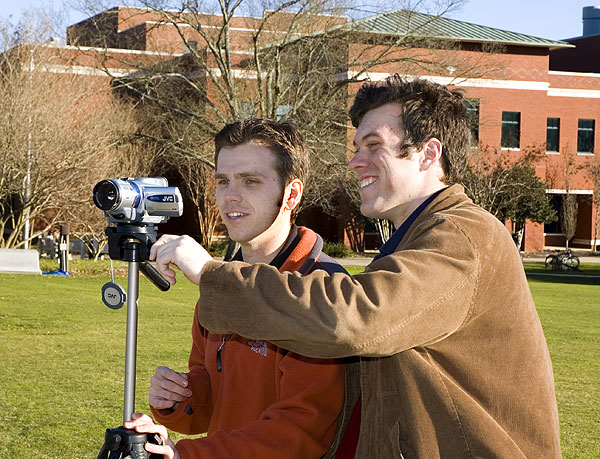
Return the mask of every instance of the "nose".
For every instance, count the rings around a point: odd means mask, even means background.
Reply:
[[[358,150],[354,155],[349,161],[348,166],[349,169],[356,171],[367,166],[367,158],[366,154],[361,151],[363,150]]]
[[[241,201],[241,194],[238,186],[237,186],[233,181],[229,183],[224,191],[224,199],[228,202],[237,202]]]

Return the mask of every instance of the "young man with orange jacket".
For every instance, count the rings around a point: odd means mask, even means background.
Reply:
[[[134,420],[126,426],[141,431],[158,431],[163,438],[164,446],[147,444],[147,450],[171,458],[216,458],[232,457],[255,458],[320,458],[330,449],[344,400],[344,367],[339,361],[308,358],[285,350],[263,340],[248,339],[236,334],[214,334],[198,325],[196,308],[192,330],[193,344],[189,360],[189,373],[180,373],[166,367],[158,367],[151,381],[149,400],[152,413],[161,426],[155,425],[147,415],[134,414]],[[308,168],[308,153],[301,135],[291,124],[259,119],[235,122],[224,127],[215,137],[216,187],[217,207],[231,239],[240,243],[241,249],[233,259],[250,263],[267,263],[282,272],[308,273],[312,271],[345,272],[343,268],[321,251],[323,243],[319,235],[309,229],[291,224],[298,209]],[[169,438],[166,428],[185,434],[207,433],[206,437],[180,440],[175,446]],[[243,308],[244,298],[239,297],[239,306]]]

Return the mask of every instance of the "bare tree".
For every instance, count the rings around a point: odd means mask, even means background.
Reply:
[[[562,196],[561,205],[561,209],[559,221],[561,229],[565,237],[565,245],[568,250],[569,243],[574,236],[576,231],[578,215],[578,204],[577,195],[572,192],[572,183],[576,175],[582,169],[577,163],[577,157],[568,144],[561,150],[561,160],[548,165],[546,169],[547,173],[548,181],[554,188],[564,187],[565,192]]]
[[[27,247],[31,240],[60,223],[66,222],[76,209],[90,202],[91,191],[95,178],[111,170],[110,166],[113,162],[114,147],[122,140],[129,124],[127,113],[99,86],[79,76],[57,70],[55,63],[64,60],[54,43],[38,43],[25,33],[28,29],[22,24],[15,28],[2,29],[4,51],[0,56],[0,99],[3,105],[0,117],[0,160],[2,176],[0,180],[0,247]]]
[[[367,4],[327,0],[252,1],[246,0],[212,2],[183,1],[167,10],[161,1],[146,0],[133,3],[140,9],[123,10],[115,9],[96,16],[69,30],[70,44],[107,48],[98,65],[110,72],[109,61],[120,60],[120,68],[138,69],[125,77],[115,76],[115,91],[136,104],[140,121],[136,141],[153,147],[153,151],[174,165],[189,158],[197,161],[208,169],[212,169],[212,136],[226,123],[245,117],[267,117],[294,121],[304,133],[312,152],[312,172],[303,205],[319,207],[335,216],[344,201],[357,206],[354,179],[346,170],[348,153],[347,107],[354,90],[373,73],[394,71],[413,75],[426,73],[448,77],[451,82],[498,73],[498,63],[486,53],[456,53],[456,42],[434,36],[436,23],[440,17],[466,2],[462,0],[403,2],[395,4],[396,8],[407,8],[403,13],[394,12],[394,19],[401,27],[381,33],[372,33],[375,26],[365,15],[379,13],[390,5],[374,5],[372,10]],[[140,57],[133,54],[116,56],[107,50],[111,47],[153,50],[163,53]],[[112,25],[119,14],[136,26],[117,34]],[[416,15],[416,9],[427,12],[432,16]]]
[[[394,230],[394,226],[392,222],[388,220],[378,219],[375,222],[375,224],[383,244],[387,242],[393,234]]]
[[[576,194],[565,193],[562,197],[561,205],[560,224],[561,228],[565,236],[565,246],[568,250],[570,240],[574,237],[576,229],[577,223],[578,204]]]

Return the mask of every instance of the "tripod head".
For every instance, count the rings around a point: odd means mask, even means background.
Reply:
[[[112,260],[121,260],[131,262],[139,262],[139,269],[149,280],[161,290],[165,291],[169,290],[170,285],[148,261],[151,245],[156,242],[157,236],[154,225],[118,224],[114,226],[109,226],[105,229],[105,233],[108,237],[108,243],[109,255]]]
[[[109,226],[105,229],[105,233],[108,237],[108,246],[110,258],[114,260],[133,261],[146,261],[149,257],[150,248],[157,239],[157,234],[154,225],[120,224],[113,226]],[[128,251],[126,246],[127,242],[131,242],[136,240],[140,245],[138,259],[132,259],[135,255]]]

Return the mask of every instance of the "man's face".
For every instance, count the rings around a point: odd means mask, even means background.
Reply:
[[[404,135],[399,126],[402,109],[400,103],[391,103],[368,111],[364,116],[356,132],[354,141],[356,153],[349,163],[349,168],[357,172],[360,181],[361,211],[367,217],[392,220],[397,228],[413,209],[414,199],[420,197],[421,184],[419,156],[418,152],[411,152],[406,158],[399,157]]]
[[[283,189],[274,165],[275,161],[274,154],[268,148],[250,143],[246,143],[232,148],[222,148],[219,153],[215,175],[216,183],[216,200],[221,217],[227,228],[231,239],[242,244],[255,242],[259,239],[269,238],[269,231],[278,230],[277,225],[272,225],[279,214]]]

